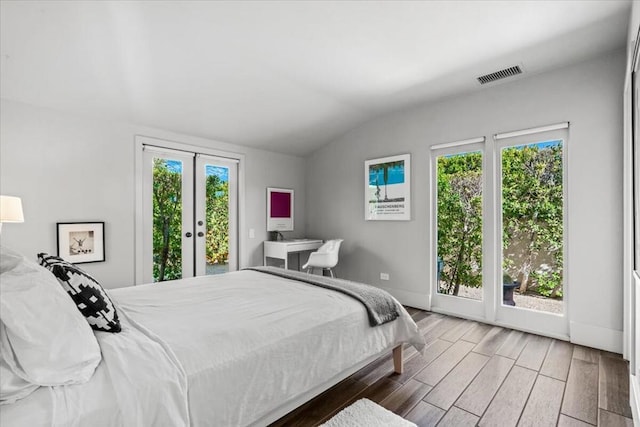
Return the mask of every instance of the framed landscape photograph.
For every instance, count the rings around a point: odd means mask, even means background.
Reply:
[[[75,222],[73,223],[57,223],[57,236],[58,256],[69,262],[76,264],[80,263],[101,262],[105,261],[104,236],[104,222]]]
[[[410,154],[400,155],[369,160],[365,161],[365,220],[410,220]]]

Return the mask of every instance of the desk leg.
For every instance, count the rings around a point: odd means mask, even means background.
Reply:
[[[266,254],[263,258],[263,266],[267,266],[267,259]]]

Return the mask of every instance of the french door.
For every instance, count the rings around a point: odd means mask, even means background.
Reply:
[[[566,144],[568,132],[564,123],[539,129],[495,135],[491,142],[481,138],[432,147],[431,153],[433,248],[434,258],[432,262],[434,277],[431,295],[432,309],[553,336],[566,336],[568,332],[566,305],[568,294],[565,270],[566,236]]]
[[[567,236],[566,205],[567,194],[566,167],[568,130],[564,128],[523,135],[505,135],[496,139],[496,171],[497,189],[495,209],[497,216],[495,231],[497,252],[497,278],[503,289],[496,301],[496,318],[499,322],[518,328],[555,336],[568,335],[567,301],[569,293],[565,262]],[[508,292],[509,298],[503,296]]]
[[[235,271],[238,265],[237,228],[238,205],[237,164],[235,160],[145,145],[143,149],[142,207],[143,223],[143,243],[142,247],[143,269],[143,282],[147,283]]]
[[[491,296],[487,292],[486,265],[485,218],[486,204],[484,171],[486,159],[484,137],[432,150],[432,213],[434,220],[434,236],[432,253],[436,254],[434,266],[436,271],[435,284],[432,295],[432,306],[445,312],[460,313],[473,318],[485,318],[485,302],[491,300]]]

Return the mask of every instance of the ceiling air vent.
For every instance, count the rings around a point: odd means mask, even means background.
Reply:
[[[517,75],[522,73],[521,67],[517,66],[513,66],[508,68],[488,74],[481,76],[477,78],[480,84],[485,84],[509,77]]]

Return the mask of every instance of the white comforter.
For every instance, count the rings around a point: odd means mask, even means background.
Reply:
[[[114,334],[103,332],[96,332],[102,355],[102,360],[88,383],[69,386],[41,387],[30,395],[12,404],[0,406],[0,427],[18,427],[54,426],[58,427],[115,426],[183,426],[189,424],[188,406],[185,398],[187,391],[186,374],[172,352],[163,341],[126,316],[121,314],[122,333]]]
[[[263,423],[268,416],[303,393],[325,383],[350,367],[402,342],[411,342],[420,349],[425,343],[405,310],[397,320],[378,327],[370,327],[365,309],[357,300],[337,292],[253,271],[243,271],[218,276],[211,276],[112,290],[110,294],[124,316],[125,332],[115,335],[97,333],[103,353],[103,361],[89,383],[78,386],[41,388],[29,397],[2,409],[2,426],[11,426],[13,421],[30,415],[32,423],[14,425],[41,425],[47,415],[58,421],[57,425],[153,425],[240,426]]]

